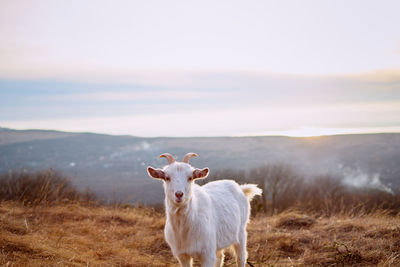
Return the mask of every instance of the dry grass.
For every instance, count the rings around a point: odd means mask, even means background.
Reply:
[[[127,207],[91,206],[73,203],[48,206],[25,206],[13,201],[3,201],[0,205],[0,264],[7,266],[178,266],[163,238],[164,214],[153,209],[142,207]],[[292,212],[270,217],[259,215],[253,218],[248,228],[248,249],[250,266],[400,266],[400,218],[381,215],[358,217],[335,216],[328,218],[316,218]],[[232,258],[228,254],[225,266],[234,266]]]
[[[359,217],[341,217],[335,216],[328,218],[312,218],[294,213],[287,213],[272,217],[261,217],[254,219],[249,228],[249,260],[254,262],[253,266],[374,266],[400,266],[400,249],[397,245],[400,241],[400,218],[382,215]]]

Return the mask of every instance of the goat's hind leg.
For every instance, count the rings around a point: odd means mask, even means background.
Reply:
[[[178,260],[181,266],[182,267],[191,267],[192,265],[192,257],[186,254],[182,254],[178,256]]]
[[[217,260],[215,264],[215,267],[222,267],[224,262],[224,250],[220,249],[222,250],[218,250],[216,256],[217,256]]]
[[[236,257],[237,266],[240,267],[245,267],[245,265],[247,261],[247,248],[246,250],[247,236],[246,231],[241,231],[243,232],[239,234],[239,243],[233,245],[235,251]]]

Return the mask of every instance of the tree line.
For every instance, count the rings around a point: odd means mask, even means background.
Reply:
[[[283,163],[277,164],[266,164],[259,167],[246,170],[221,169],[210,173],[210,177],[204,183],[212,180],[227,179],[232,179],[240,183],[256,183],[263,191],[263,195],[256,198],[252,203],[254,213],[261,212],[271,215],[277,214],[289,210],[297,210],[318,215],[324,215],[328,216],[342,213],[347,215],[366,214],[382,212],[394,215],[400,214],[400,194],[397,192],[391,193],[375,188],[352,188],[345,185],[341,176],[329,174],[312,177],[306,177],[302,175],[291,166]]]

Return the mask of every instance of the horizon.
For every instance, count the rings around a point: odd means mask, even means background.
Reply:
[[[21,129],[30,128],[140,136],[244,136],[271,135],[304,136],[382,132],[400,132],[400,32],[399,1],[393,1],[337,1],[330,3],[309,1],[217,2],[212,1],[176,3],[127,1],[96,1],[96,5],[78,1],[56,1],[42,0],[33,5],[21,1],[4,1],[0,4],[0,53],[3,59],[0,63],[0,124],[10,128]]]
[[[93,134],[115,136],[129,136],[137,138],[227,138],[266,137],[278,137],[301,138],[326,137],[335,136],[360,135],[398,134],[400,134],[400,130],[394,131],[381,132],[377,131],[367,132],[359,132],[355,129],[351,129],[355,131],[353,131],[332,133],[334,134],[326,133],[317,134],[313,135],[308,133],[308,129],[302,129],[306,131],[301,131],[296,135],[297,131],[284,133],[286,132],[279,133],[261,134],[247,135],[215,136],[209,135],[211,136],[141,136],[129,134],[113,134],[101,132],[79,131],[68,131],[53,129],[24,128],[18,129],[14,128],[4,127],[0,124],[0,130],[23,131],[42,131],[55,132],[75,134]],[[322,130],[320,129],[310,129],[313,130]]]

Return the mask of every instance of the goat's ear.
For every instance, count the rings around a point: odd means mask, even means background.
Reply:
[[[147,171],[150,177],[157,179],[161,179],[164,180],[166,176],[163,170],[159,169],[154,169],[154,168],[149,166],[147,169]]]
[[[209,168],[199,169],[196,168],[193,172],[193,178],[196,179],[203,179],[207,177],[209,173]]]

